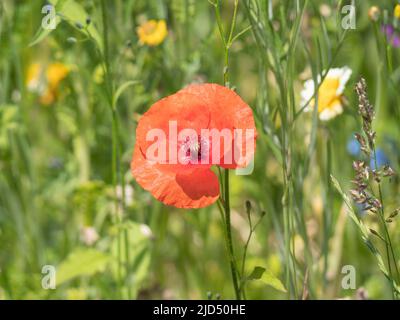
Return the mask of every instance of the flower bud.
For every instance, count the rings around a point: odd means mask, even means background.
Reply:
[[[83,23],[77,22],[75,24],[76,28],[81,29],[83,29],[84,28],[82,24]]]
[[[246,200],[246,212],[249,213],[250,213],[250,212],[252,208],[251,202],[248,200]]]
[[[74,37],[68,37],[67,40],[68,43],[75,44],[77,41],[78,40]]]
[[[376,6],[371,6],[368,12],[369,19],[372,21],[376,21],[374,22],[378,21],[378,20],[380,16],[380,9]]]

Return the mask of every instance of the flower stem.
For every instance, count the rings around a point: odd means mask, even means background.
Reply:
[[[397,280],[399,280],[399,270],[398,270],[396,257],[393,249],[392,242],[390,236],[385,219],[384,207],[382,191],[381,184],[382,183],[378,182],[378,187],[379,199],[381,206],[379,211],[380,217],[384,232],[385,244],[387,259],[389,274],[391,278],[390,282],[392,287],[392,295],[394,299],[397,297],[397,293],[393,285],[393,273],[392,268],[391,261],[393,259],[394,264],[396,272]],[[373,151],[373,157],[375,168],[378,171],[376,150],[374,146]]]
[[[229,169],[225,169],[224,176],[224,182],[225,188],[224,201],[225,221],[227,245],[228,250],[229,254],[232,279],[233,284],[236,297],[237,300],[240,300],[240,292],[238,282],[236,265],[234,252],[233,245],[231,228],[230,209],[229,183]]]
[[[231,227],[230,205],[229,186],[229,169],[224,169],[224,183],[220,185],[224,195],[223,198],[224,219],[225,237],[227,248],[229,256],[232,279],[235,295],[237,300],[241,300],[241,292],[238,280],[238,272],[236,264],[233,246]],[[234,7],[234,11],[228,35],[226,38],[220,15],[220,0],[216,0],[216,3],[211,2],[214,6],[216,19],[221,39],[224,46],[224,59],[223,80],[224,86],[229,87],[229,51],[232,44],[235,27],[236,23],[239,0],[235,0]]]

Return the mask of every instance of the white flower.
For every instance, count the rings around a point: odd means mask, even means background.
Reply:
[[[343,112],[343,108],[342,99],[345,87],[351,76],[352,70],[346,66],[342,68],[336,68],[330,69],[320,86],[318,92],[318,111],[320,120],[325,121],[332,119]],[[310,100],[310,102],[304,110],[306,112],[312,111],[315,104],[314,96],[316,87],[314,82],[311,78],[304,83],[304,88],[301,93],[301,107],[304,107]],[[320,83],[322,77],[318,76],[318,82]]]
[[[144,224],[141,224],[140,226],[140,230],[143,235],[148,238],[152,238],[153,236],[153,234],[149,226]]]
[[[95,228],[91,226],[86,226],[81,228],[81,241],[88,246],[90,246],[94,244],[99,238],[99,236]]]

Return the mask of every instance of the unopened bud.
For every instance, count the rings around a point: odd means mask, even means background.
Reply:
[[[68,43],[75,44],[77,41],[78,40],[74,37],[68,37],[67,40]]]
[[[252,208],[251,202],[248,200],[247,199],[245,204],[246,206],[246,212],[249,213],[250,213],[250,212]]]
[[[373,6],[369,8],[368,15],[370,20],[375,22],[379,19],[380,15],[380,10],[377,6]]]
[[[397,209],[393,212],[390,214],[389,218],[394,218],[399,214],[400,210],[400,208]]]

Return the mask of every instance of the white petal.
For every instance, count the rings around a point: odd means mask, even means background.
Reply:
[[[349,67],[345,66],[341,68],[335,68],[329,69],[329,70],[325,79],[331,78],[332,79],[339,79],[339,85],[336,94],[339,96],[343,94],[345,87],[351,76],[352,72],[352,71]],[[323,71],[324,75],[326,71]]]
[[[350,78],[352,74],[352,70],[346,66],[341,69],[342,71],[342,73],[339,79],[340,84],[337,90],[337,94],[338,96],[342,95],[345,89],[345,87]]]
[[[304,84],[304,88],[301,92],[301,107],[304,107],[309,100],[314,96],[315,87],[314,82],[311,78],[310,80],[307,80]],[[310,111],[310,105],[308,105],[305,109],[304,111]]]
[[[342,107],[341,103],[336,103],[335,105],[325,109],[319,114],[319,117],[321,121],[326,121],[330,120],[343,112],[343,105]]]

